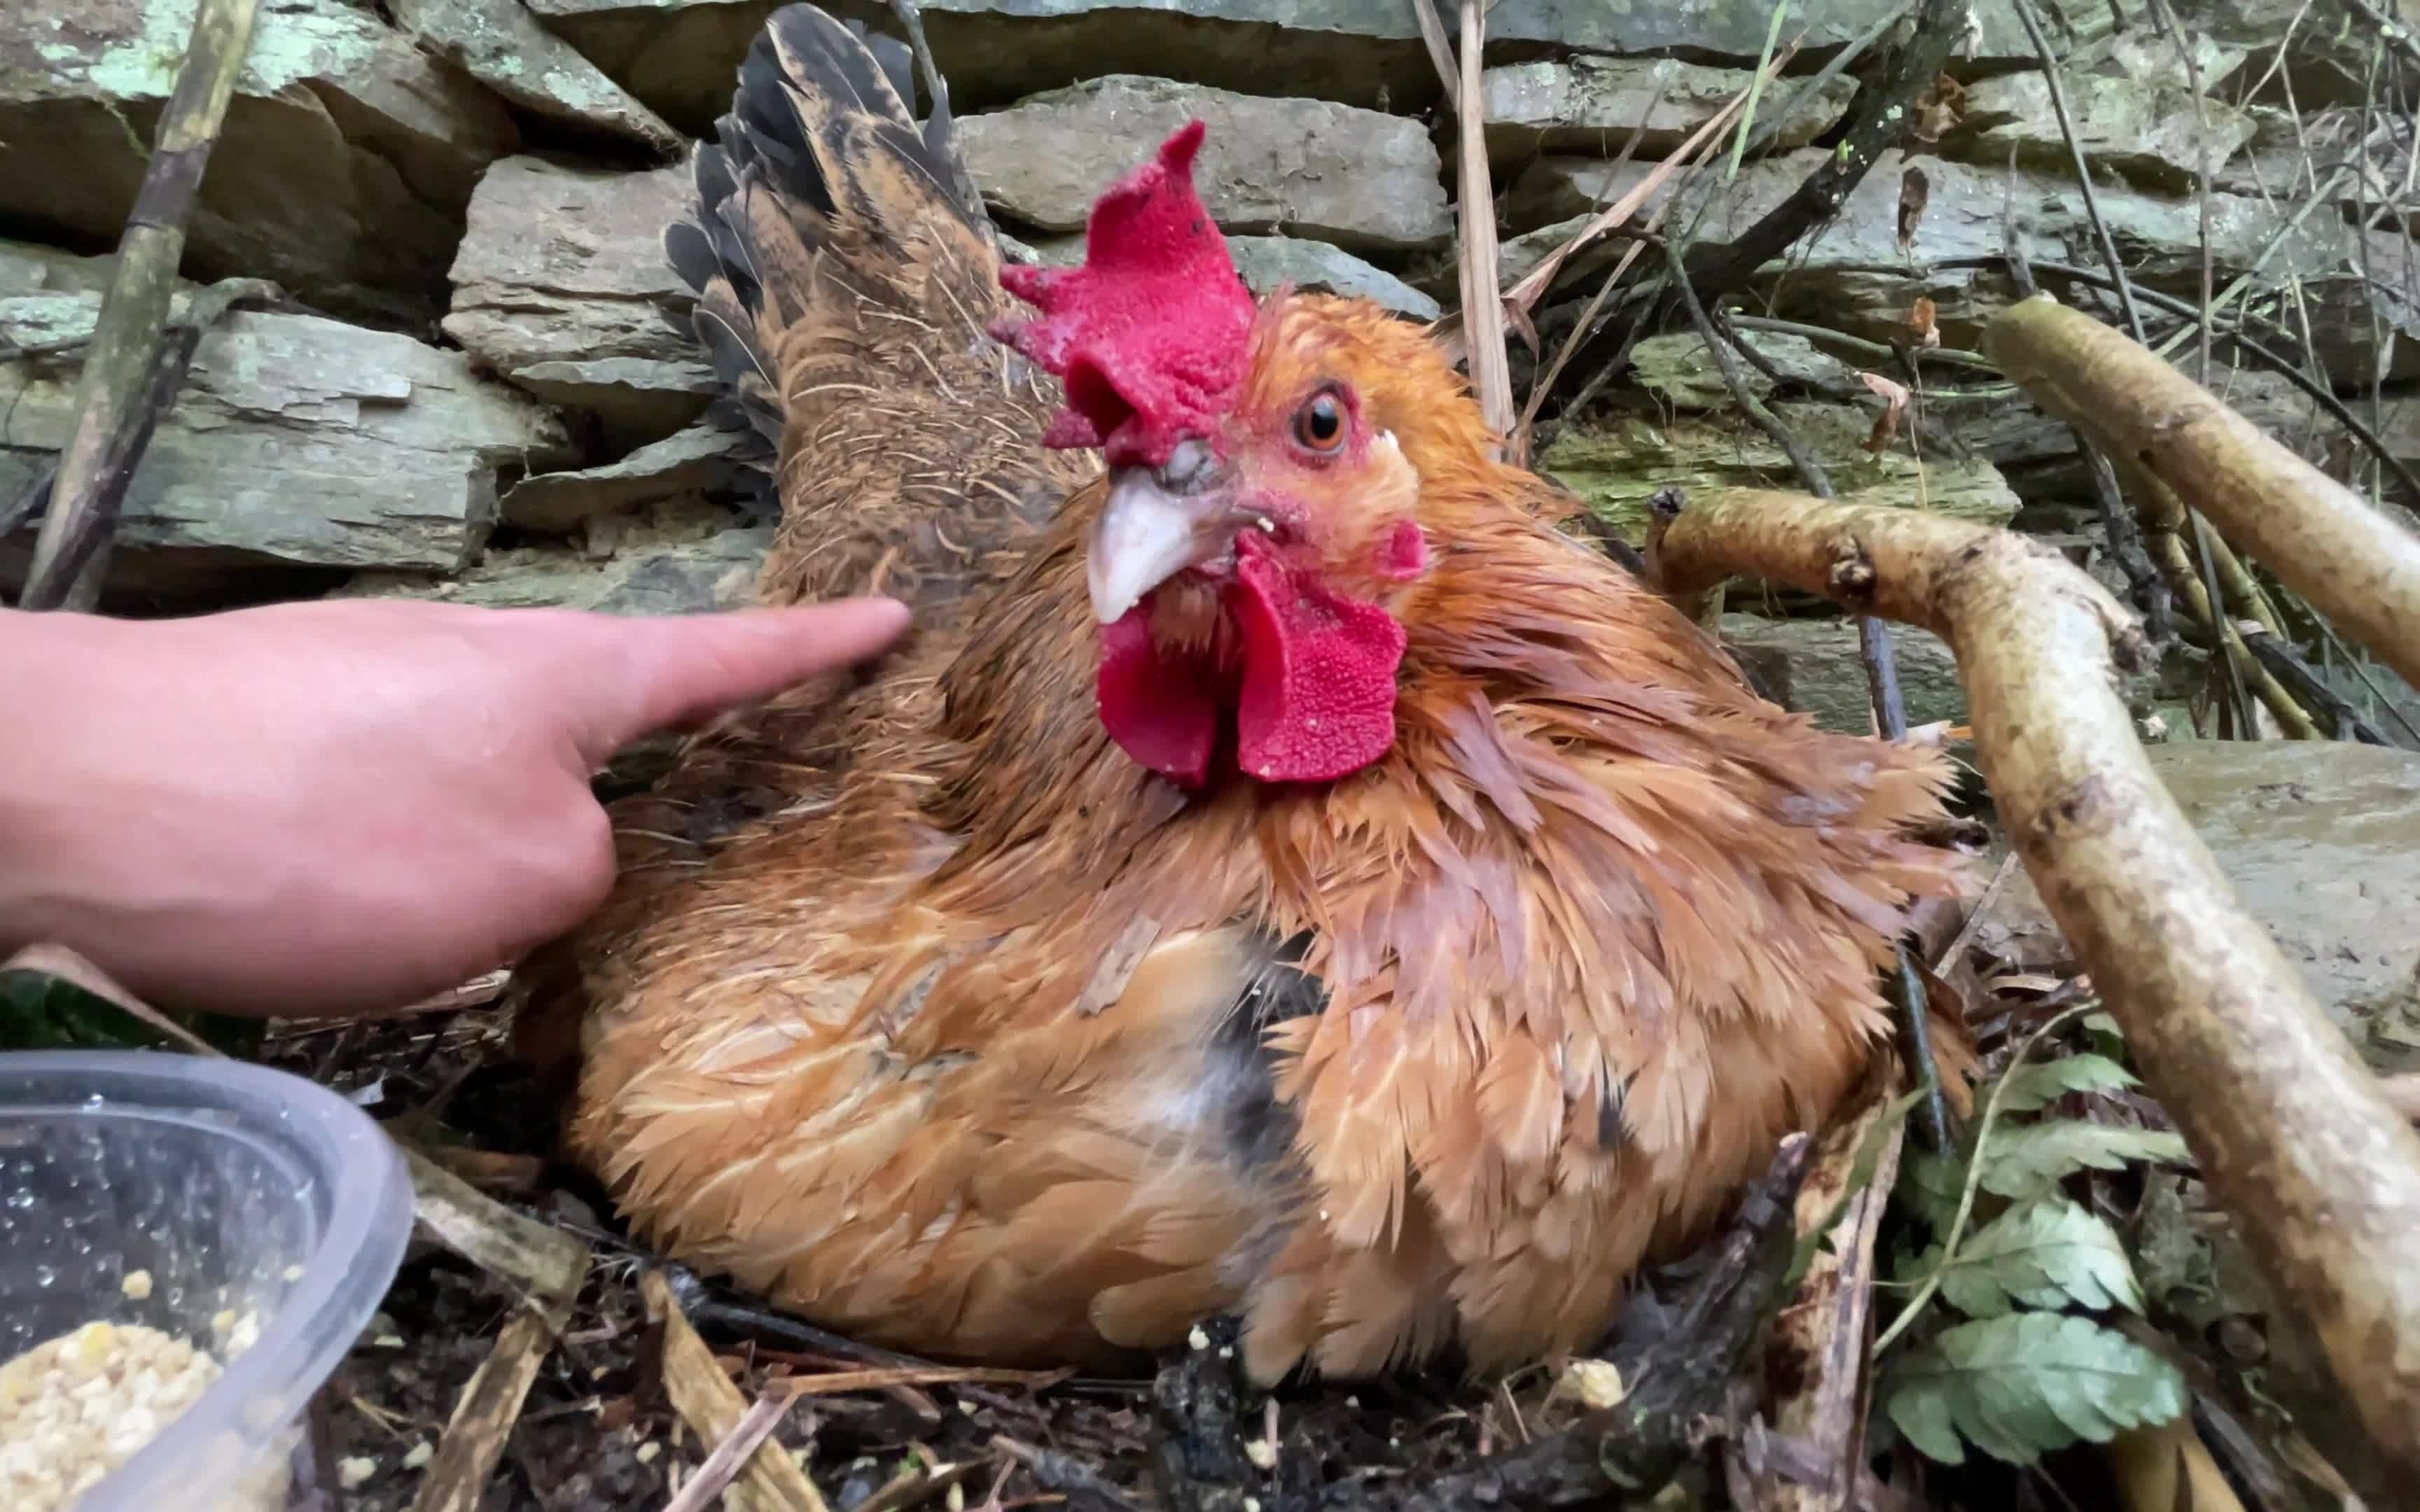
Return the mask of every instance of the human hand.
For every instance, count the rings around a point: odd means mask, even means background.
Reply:
[[[166,1005],[233,1012],[324,1015],[400,1006],[503,964],[577,924],[610,890],[614,872],[610,823],[588,784],[616,748],[651,731],[696,722],[878,653],[907,625],[907,609],[885,598],[787,609],[655,618],[363,600],[282,605],[162,623],[0,611],[0,951],[39,941],[70,946],[137,993]]]

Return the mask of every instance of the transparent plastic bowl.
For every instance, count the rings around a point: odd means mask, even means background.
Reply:
[[[189,1410],[73,1504],[76,1512],[247,1512],[284,1505],[287,1467],[311,1399],[365,1328],[398,1269],[412,1220],[409,1174],[392,1140],[357,1106],[304,1079],[251,1063],[140,1051],[0,1053],[0,1361],[94,1319],[158,1328],[219,1355],[225,1371]],[[230,1360],[213,1320],[226,1314],[256,1319],[257,1339]],[[136,1270],[152,1277],[147,1297],[130,1298],[122,1283]]]

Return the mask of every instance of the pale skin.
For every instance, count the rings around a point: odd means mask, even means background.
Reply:
[[[879,597],[793,609],[662,618],[357,600],[283,605],[160,623],[0,611],[0,955],[33,942],[70,946],[136,993],[166,1005],[255,1014],[329,1015],[395,1009],[492,969],[574,925],[604,899],[614,876],[611,830],[589,779],[621,746],[653,731],[688,726],[878,653],[907,625],[906,608]]]

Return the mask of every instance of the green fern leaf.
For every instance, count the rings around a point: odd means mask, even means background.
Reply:
[[[1892,1373],[1885,1409],[1898,1429],[1925,1455],[1947,1465],[1964,1462],[1963,1439],[1997,1459],[2023,1465],[2082,1439],[2103,1443],[2123,1429],[2171,1422],[2188,1410],[2189,1396],[2181,1375],[2163,1357],[2085,1317],[2039,1312],[2023,1312],[1960,1324],[1903,1357]]]
[[[2094,1053],[2080,1053],[2056,1059],[2029,1063],[2009,1073],[1999,1098],[2002,1113],[2032,1112],[2067,1094],[2117,1091],[2137,1086],[2139,1080],[2112,1058]]]
[[[1963,1242],[1955,1259],[1942,1271],[1941,1294],[1951,1305],[1976,1319],[1998,1317],[2018,1307],[2056,1308],[2071,1305],[2096,1310],[2118,1306],[2138,1312],[2143,1308],[2139,1288],[2120,1239],[2106,1222],[2074,1203],[2057,1196],[2011,1208]]]
[[[2049,1195],[2060,1180],[2083,1169],[2115,1171],[2135,1163],[2185,1164],[2190,1158],[2181,1137],[2174,1133],[2133,1126],[2099,1124],[2077,1119],[2055,1119],[1994,1132],[1978,1154],[1983,1165],[1979,1182],[1986,1191],[2019,1200]]]
[[[1967,1172],[1967,1163],[1963,1153],[1913,1149],[1903,1158],[1894,1197],[1928,1226],[1937,1239],[1947,1230],[1959,1206]]]

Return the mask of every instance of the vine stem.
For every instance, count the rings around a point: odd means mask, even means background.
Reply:
[[[2099,1006],[2096,1000],[2088,999],[2060,1011],[2036,1030],[2018,1049],[1987,1097],[1962,1191],[1960,1203],[1945,1239],[1942,1258],[1873,1346],[1872,1354],[1878,1358],[1913,1322],[1941,1286],[1942,1277],[1955,1261],[1979,1187],[1983,1167],[1982,1155],[1998,1114],[2005,1092],[2016,1072],[2024,1065],[2037,1046],[2069,1021]]]

